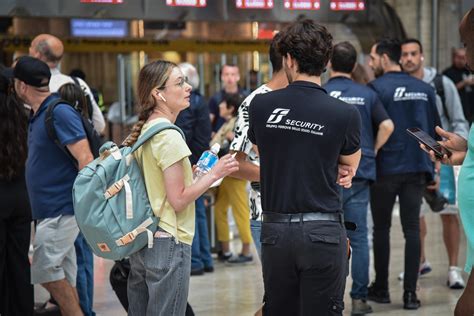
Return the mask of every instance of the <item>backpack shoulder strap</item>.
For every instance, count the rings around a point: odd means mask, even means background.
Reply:
[[[450,120],[449,114],[447,110],[446,103],[444,88],[443,81],[443,75],[437,73],[433,81],[435,86],[436,94],[440,96],[442,103],[444,113],[448,120]]]
[[[65,153],[75,166],[77,166],[77,162],[71,154],[60,142],[55,129],[54,124],[54,110],[57,105],[61,104],[65,104],[74,107],[70,103],[62,99],[58,98],[51,101],[47,107],[45,115],[45,126],[48,137]]]
[[[137,142],[133,145],[131,153],[135,152],[140,146],[141,146],[154,136],[164,130],[169,129],[173,129],[179,132],[183,138],[184,140],[185,138],[183,131],[180,128],[173,124],[166,122],[162,122],[152,126],[151,128],[138,138]]]

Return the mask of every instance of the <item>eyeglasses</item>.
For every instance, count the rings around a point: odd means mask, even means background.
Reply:
[[[163,89],[167,87],[174,86],[180,86],[178,87],[183,88],[185,84],[185,83],[189,83],[188,79],[185,75],[183,78],[182,76],[178,83],[163,86],[158,89]]]

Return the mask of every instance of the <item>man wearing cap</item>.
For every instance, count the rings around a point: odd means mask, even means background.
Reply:
[[[26,182],[31,205],[33,218],[37,221],[36,232],[33,244],[34,248],[31,270],[31,279],[33,284],[40,284],[49,291],[59,305],[62,315],[83,315],[79,303],[77,293],[75,288],[77,267],[74,243],[79,231],[74,215],[72,200],[72,188],[77,172],[77,168],[75,164],[58,145],[48,137],[45,125],[45,115],[47,107],[59,97],[50,93],[49,84],[51,75],[49,67],[43,62],[33,57],[23,56],[18,61],[14,69],[10,72],[10,76],[14,78],[14,85],[15,91],[21,101],[30,105],[32,110],[29,121],[28,140],[28,156],[26,164]],[[58,104],[53,111],[54,127],[60,142],[71,154],[76,159],[79,170],[93,159],[79,113],[68,104]]]
[[[103,115],[94,98],[90,88],[84,80],[68,76],[61,73],[59,67],[64,51],[64,46],[60,39],[50,34],[40,34],[33,39],[29,51],[30,56],[37,58],[46,63],[51,72],[51,76],[49,84],[49,90],[54,93],[58,91],[62,85],[69,83],[73,83],[77,80],[76,84],[81,87],[88,99],[87,105],[92,111],[91,117],[94,128],[99,134],[103,132],[105,127],[105,123]],[[93,290],[94,286],[93,273],[93,255],[91,249],[87,244],[83,235],[80,232],[75,242],[78,271],[77,276],[77,289],[82,310],[86,316],[95,316],[93,309]]]

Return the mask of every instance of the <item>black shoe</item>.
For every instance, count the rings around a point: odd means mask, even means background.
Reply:
[[[403,297],[404,304],[403,308],[409,310],[415,310],[419,308],[421,304],[417,297],[416,293],[412,291],[405,291]]]
[[[214,271],[214,267],[212,266],[208,266],[210,267],[204,267],[204,272],[209,273],[215,272]]]
[[[233,256],[232,252],[226,253],[221,252],[223,251],[219,251],[218,254],[218,260],[221,261],[226,261],[232,257]]]
[[[200,268],[196,269],[191,269],[191,276],[195,276],[202,275],[204,274],[204,270],[203,268]]]
[[[386,304],[391,303],[390,296],[388,290],[385,290],[376,288],[375,283],[372,283],[368,288],[368,294],[367,299],[378,303]]]

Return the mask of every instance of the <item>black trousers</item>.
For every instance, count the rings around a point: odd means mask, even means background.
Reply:
[[[404,273],[404,291],[415,291],[418,277],[418,273],[420,261],[420,227],[419,218],[422,198],[426,185],[426,173],[408,173],[386,176],[380,176],[371,188],[371,208],[374,225],[373,239],[374,261],[376,275],[375,286],[378,289],[388,290],[389,265],[390,255],[390,231],[392,219],[392,212],[396,197],[399,196],[400,210],[400,218],[405,240]]]
[[[341,315],[344,308],[343,297],[348,269],[346,231],[342,223],[326,221],[309,221],[294,223],[273,223],[263,222],[261,234],[262,250],[262,264],[265,294],[265,303],[262,314],[271,316],[280,315]]]
[[[5,316],[26,316],[33,315],[33,307],[34,303],[33,290],[30,280],[30,265],[28,257],[28,253],[30,241],[31,225],[31,212],[25,184],[24,177],[18,177],[21,178],[10,182],[0,181],[0,315]]]

